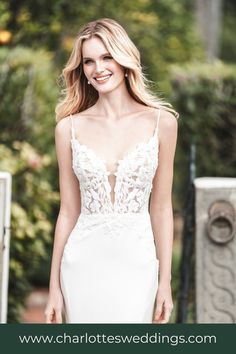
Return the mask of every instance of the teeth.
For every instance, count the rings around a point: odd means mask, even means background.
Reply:
[[[102,81],[110,77],[110,75],[102,77],[99,78],[95,78],[97,79],[95,80]]]

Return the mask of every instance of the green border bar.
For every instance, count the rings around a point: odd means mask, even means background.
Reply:
[[[169,324],[159,325],[119,324],[63,324],[57,325],[47,324],[1,324],[0,329],[1,352],[9,352],[41,354],[51,353],[97,353],[129,353],[159,353],[204,354],[234,352],[236,345],[236,325],[232,324]],[[4,347],[5,351],[1,351]]]

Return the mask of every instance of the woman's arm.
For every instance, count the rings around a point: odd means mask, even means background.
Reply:
[[[49,300],[45,312],[47,323],[57,322],[61,322],[62,301],[60,283],[60,265],[63,252],[66,241],[76,222],[80,213],[80,193],[79,182],[72,169],[72,155],[70,143],[71,135],[69,117],[63,119],[56,125],[55,132],[55,136],[56,152],[59,170],[60,205],[60,208],[56,224],[55,231],[51,267],[49,287]],[[51,320],[52,314],[54,312],[54,320]]]
[[[159,282],[157,296],[157,301],[155,319],[157,323],[167,323],[173,306],[171,295],[171,286],[170,288],[171,278],[172,248],[173,242],[173,219],[172,196],[173,173],[174,159],[177,141],[178,123],[176,119],[171,113],[162,110],[159,125],[159,158],[158,167],[153,182],[153,186],[150,203],[150,216],[155,240],[157,256],[159,260]]]

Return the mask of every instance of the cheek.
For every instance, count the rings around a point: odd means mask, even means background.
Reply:
[[[83,70],[86,77],[90,76],[90,75],[92,72],[92,67],[87,66],[83,66]]]
[[[124,71],[122,67],[116,65],[115,64],[113,68],[110,69],[116,74],[116,77],[123,78],[124,76]]]
[[[124,71],[124,69],[118,64],[114,62],[111,62],[109,66],[111,68],[109,69],[115,72],[120,75],[123,75]]]

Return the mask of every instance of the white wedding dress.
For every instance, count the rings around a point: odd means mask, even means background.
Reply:
[[[161,110],[157,109],[155,131],[148,141],[139,143],[136,147],[126,153],[122,160],[119,160],[117,170],[114,174],[116,178],[113,203],[111,197],[112,189],[108,177],[112,173],[107,170],[105,161],[98,156],[94,150],[79,142],[75,135],[73,119],[71,115],[71,129],[72,137],[71,141],[73,170],[80,182],[81,198],[81,213],[65,245],[60,268],[60,279],[65,308],[66,323],[152,323],[155,300],[158,286],[158,278],[159,262],[157,258],[152,227],[148,207],[153,178],[158,166],[159,143],[158,138],[158,124]]]

